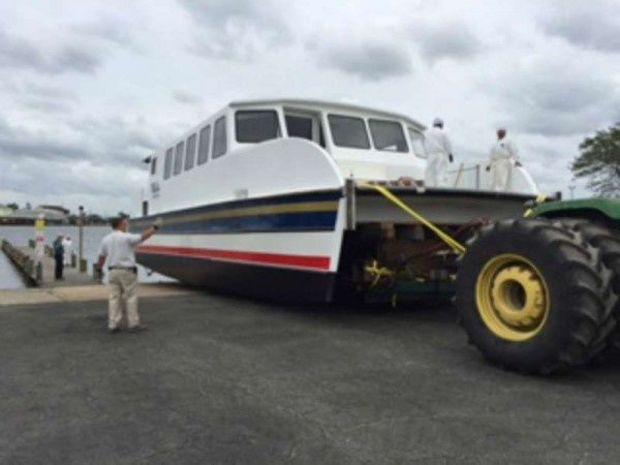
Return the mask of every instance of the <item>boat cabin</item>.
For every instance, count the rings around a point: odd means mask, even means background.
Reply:
[[[375,110],[354,105],[301,100],[264,100],[266,101],[233,102],[181,138],[167,149],[164,161],[164,176],[174,176],[193,168],[194,164],[203,164],[254,144],[282,137],[294,137],[306,139],[319,145],[332,155],[345,174],[376,179],[378,174],[371,167],[383,166],[389,161],[408,165],[412,163],[423,170],[424,162],[415,160],[424,158],[423,141],[423,125],[403,115]],[[194,163],[195,153],[198,148],[198,156]]]
[[[342,179],[353,178],[358,180],[391,181],[404,177],[422,180],[426,164],[424,146],[424,125],[406,116],[350,104],[308,100],[285,99],[233,102],[173,141],[151,157],[149,191],[143,201],[144,214],[191,206],[201,202],[213,202],[260,195],[270,195],[272,191],[294,191],[309,187],[318,188],[320,172],[312,173],[317,165],[329,163]],[[483,188],[479,165],[474,177],[473,169],[460,167],[462,172],[450,174],[457,188]],[[309,158],[303,163],[289,160],[305,150],[299,144],[283,143],[287,140],[302,140],[329,161]],[[263,184],[260,190],[248,188],[250,177],[265,176],[267,167],[272,171],[268,180],[271,190]],[[304,177],[290,178],[298,169],[304,173]]]

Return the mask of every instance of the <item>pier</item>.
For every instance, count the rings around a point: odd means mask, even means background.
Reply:
[[[54,273],[55,263],[51,248],[46,245],[44,255],[39,262],[35,254],[34,241],[29,241],[29,246],[16,246],[8,241],[3,239],[1,243],[1,249],[21,274],[30,287],[35,287],[48,288],[74,286],[94,283],[98,277],[94,269],[90,275],[88,273],[88,262],[84,259],[79,263],[74,253],[72,257],[72,266],[64,266],[63,280],[55,280]]]

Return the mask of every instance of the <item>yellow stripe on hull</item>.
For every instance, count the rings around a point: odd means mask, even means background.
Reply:
[[[174,218],[166,219],[165,224],[170,224],[194,222],[217,219],[277,214],[301,213],[320,212],[333,212],[337,210],[338,206],[338,201],[325,201],[321,202],[308,202],[293,204],[287,204],[239,208],[212,212],[181,216]]]

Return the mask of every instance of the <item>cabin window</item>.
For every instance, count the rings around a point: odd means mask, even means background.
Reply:
[[[322,127],[317,116],[309,113],[285,112],[285,120],[288,136],[291,137],[303,138],[317,143],[323,147],[325,147],[324,137]]]
[[[276,111],[270,110],[262,110],[260,111],[237,111],[235,115],[236,141],[242,143],[258,143],[263,141],[280,137],[280,130]]]
[[[297,137],[306,139],[311,140],[313,139],[313,122],[311,118],[291,115],[286,115],[285,118],[288,133],[289,137]]]
[[[176,151],[174,163],[174,169],[173,173],[174,175],[178,175],[182,170],[183,163],[184,147],[184,141],[180,141],[176,146]]]
[[[208,159],[209,150],[210,144],[211,126],[209,125],[201,129],[200,135],[197,164],[200,165],[205,163]]]
[[[214,159],[219,157],[225,154],[227,149],[226,132],[226,120],[224,116],[217,119],[214,125],[213,144],[213,149],[212,156]]]
[[[157,157],[153,156],[151,160],[151,175],[155,175],[157,170]]]
[[[197,138],[196,134],[192,134],[187,140],[186,149],[186,155],[184,169],[187,170],[191,169],[194,165],[195,156],[196,148],[196,138]]]
[[[173,148],[169,148],[166,152],[165,160],[164,173],[164,179],[166,179],[170,178],[172,169],[173,152]]]
[[[401,124],[396,121],[369,119],[369,125],[374,147],[378,150],[394,152],[408,152],[408,148]]]
[[[360,118],[336,115],[328,115],[329,123],[333,141],[336,146],[342,147],[364,149],[369,149],[370,145],[368,135],[366,131],[364,120]]]
[[[427,158],[427,156],[424,144],[424,135],[419,131],[413,128],[408,127],[408,132],[413,152],[417,157],[422,158]]]

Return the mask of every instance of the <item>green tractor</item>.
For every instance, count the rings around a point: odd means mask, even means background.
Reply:
[[[455,300],[460,321],[471,341],[487,359],[505,368],[527,373],[545,374],[588,363],[614,346],[620,347],[620,265],[620,201],[592,199],[588,200],[554,201],[531,205],[524,218],[498,221],[478,229],[468,242],[466,253],[459,258]]]

